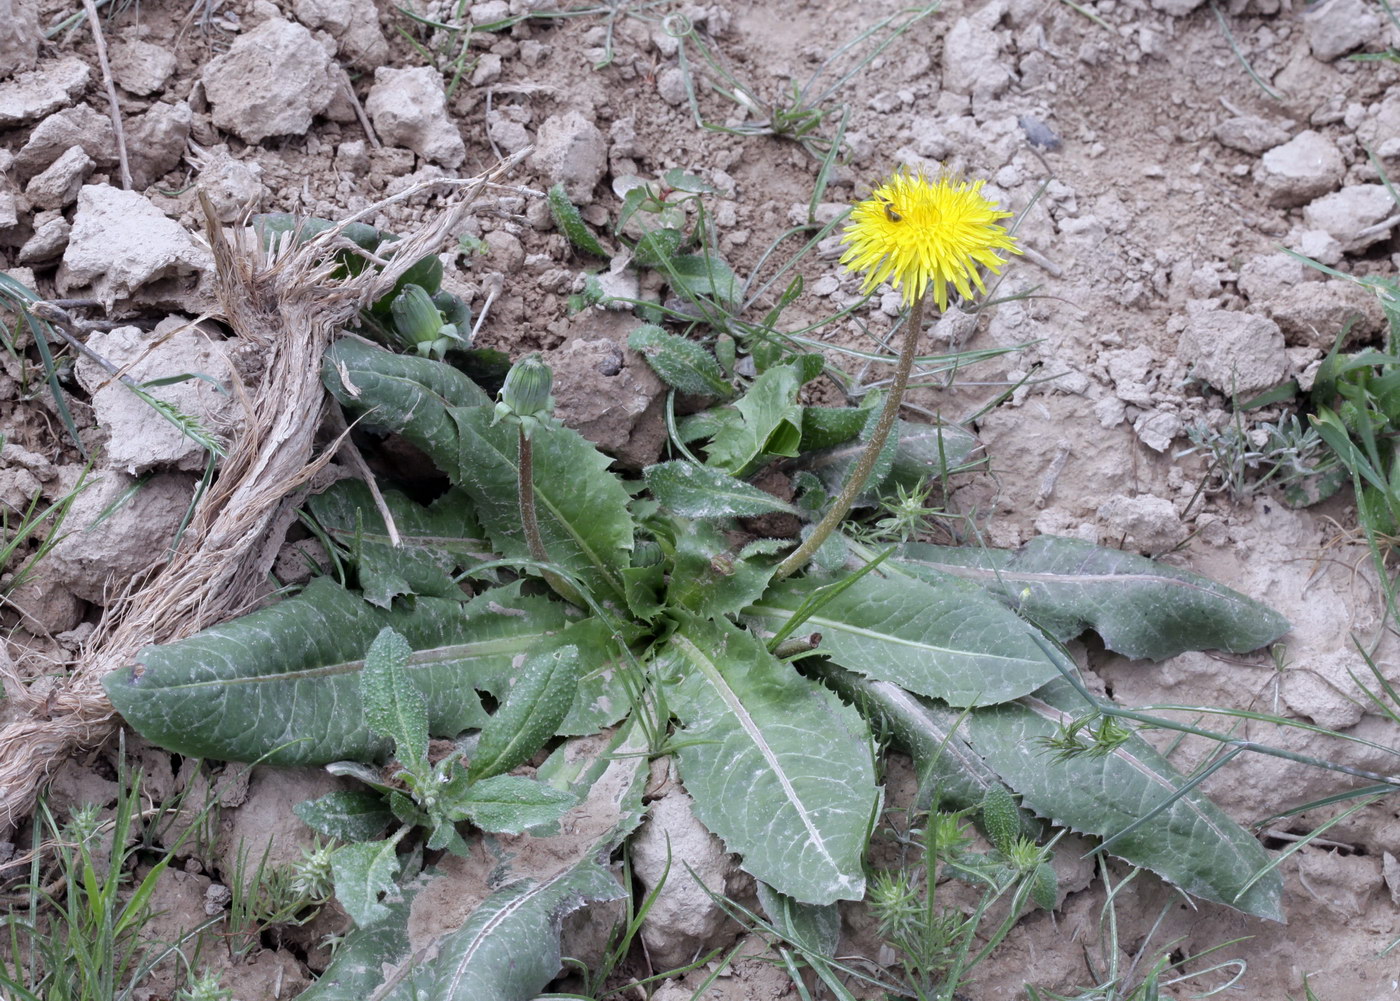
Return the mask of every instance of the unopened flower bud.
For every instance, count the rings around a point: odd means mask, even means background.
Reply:
[[[433,344],[439,338],[444,318],[424,288],[415,284],[408,284],[392,299],[391,313],[395,330],[405,345],[411,347]]]
[[[496,405],[494,422],[507,418],[519,421],[527,436],[537,427],[548,423],[554,402],[550,395],[553,378],[552,370],[543,361],[537,352],[516,361],[508,373],[500,393],[500,401]]]

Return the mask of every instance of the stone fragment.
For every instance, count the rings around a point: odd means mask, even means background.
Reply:
[[[1184,17],[1193,11],[1202,4],[1205,0],[1151,0],[1151,6],[1156,9],[1174,17]]]
[[[1366,45],[1379,37],[1382,23],[1374,5],[1364,0],[1330,0],[1312,6],[1303,17],[1305,31],[1313,57],[1324,62],[1331,62],[1356,49]]]
[[[6,604],[20,614],[20,627],[36,635],[56,635],[73,629],[84,619],[85,607],[82,601],[66,588],[51,580],[44,568],[44,561],[40,561],[33,574],[7,594]]]
[[[1104,522],[1107,534],[1113,539],[1126,538],[1142,550],[1153,553],[1160,553],[1171,549],[1185,540],[1188,534],[1187,528],[1182,524],[1174,506],[1169,500],[1151,495],[1126,496],[1121,494],[1110,497],[1098,510],[1098,517]]]
[[[978,99],[998,98],[1010,86],[1011,74],[1001,50],[1001,41],[991,27],[980,22],[988,19],[963,17],[956,21],[944,40],[943,73],[944,86],[954,93],[970,95]]]
[[[84,103],[53,114],[37,125],[15,156],[14,168],[20,177],[28,177],[41,171],[72,146],[79,145],[95,162],[98,168],[108,169],[117,163],[115,135],[110,118]]]
[[[1255,177],[1271,205],[1284,208],[1302,205],[1334,189],[1341,182],[1345,169],[1343,158],[1335,145],[1316,131],[1306,130],[1287,142],[1265,152],[1255,170]]]
[[[1340,263],[1342,256],[1341,244],[1330,234],[1320,230],[1308,230],[1299,234],[1296,246],[1294,248],[1297,252],[1322,264],[1334,266]]]
[[[228,52],[209,61],[202,74],[205,91],[211,106],[213,125],[241,137],[245,142],[257,143],[270,136],[303,135],[316,115],[323,113],[330,104],[339,84],[332,58],[305,26],[273,17],[235,39]]]
[[[1290,254],[1280,253],[1256,255],[1240,267],[1236,285],[1249,299],[1251,303],[1263,304],[1279,295],[1285,290],[1307,281],[1320,279],[1321,274]]]
[[[1160,453],[1165,452],[1182,432],[1183,426],[1181,419],[1177,414],[1165,411],[1155,411],[1139,416],[1133,423],[1133,431],[1145,445]]]
[[[1288,344],[1310,347],[1326,351],[1331,349],[1338,335],[1347,328],[1347,337],[1344,346],[1378,336],[1385,327],[1384,315],[1376,296],[1371,292],[1349,281],[1328,280],[1302,283],[1281,290],[1261,303],[1263,309],[1280,327]]]
[[[257,209],[266,193],[261,179],[262,169],[256,162],[236,160],[229,156],[226,147],[221,146],[204,154],[201,158],[198,185],[209,199],[221,221],[232,222],[244,212]]]
[[[670,67],[658,74],[656,80],[657,93],[663,101],[674,107],[678,107],[686,101],[688,97],[684,72],[678,67]]]
[[[1245,312],[1209,309],[1197,312],[1190,318],[1180,340],[1178,356],[1192,368],[1192,374],[1228,396],[1259,391],[1278,384],[1286,375],[1283,333],[1275,322],[1263,316]]]
[[[116,83],[124,90],[137,96],[148,96],[163,90],[176,68],[177,62],[176,55],[171,48],[140,40],[119,40],[111,46],[111,70]]]
[[[529,133],[524,124],[509,118],[499,109],[493,109],[487,115],[487,131],[491,140],[507,154],[515,153],[529,145],[531,141]]]
[[[26,197],[33,207],[44,209],[57,209],[65,207],[73,202],[84,182],[94,169],[94,162],[81,147],[74,145],[44,171],[32,178],[26,188]]]
[[[128,126],[127,133],[129,164],[134,187],[141,191],[179,165],[186,151],[193,120],[192,110],[184,101],[173,104],[158,101],[132,126]]]
[[[183,473],[159,473],[140,483],[125,474],[111,470],[100,473],[75,499],[64,522],[65,535],[43,560],[50,580],[86,600],[105,605],[143,572],[163,560],[193,496],[195,476]]]
[[[87,185],[80,191],[70,239],[55,282],[63,295],[96,298],[108,309],[119,299],[127,299],[144,290],[148,298],[160,299],[175,296],[183,284],[214,267],[209,251],[197,245],[187,232],[138,193],[105,185]]]
[[[84,356],[75,367],[78,380],[91,395],[96,422],[108,435],[106,464],[134,476],[158,466],[194,471],[203,470],[207,457],[204,448],[178,428],[154,414],[150,405],[111,378],[103,368]],[[219,346],[178,316],[164,319],[150,334],[132,325],[89,335],[88,345],[106,360],[119,367],[139,383],[196,372],[223,382],[230,377],[228,360]],[[215,428],[225,431],[237,415],[230,399],[205,379],[193,379],[149,389],[151,395],[191,418],[211,434]]]
[[[23,245],[18,252],[17,259],[20,264],[40,264],[49,262],[64,252],[68,244],[71,232],[71,224],[59,214],[55,212],[51,217],[42,220],[36,216],[34,223],[34,233]]]
[[[386,63],[390,56],[389,45],[380,26],[378,10],[372,0],[295,0],[293,11],[298,20],[312,30],[323,29],[337,42],[341,56],[353,67],[363,70],[372,70]]]
[[[363,175],[369,168],[368,144],[363,140],[348,140],[337,145],[334,164],[338,170],[346,171],[354,175]]]
[[[1374,225],[1400,210],[1384,184],[1358,184],[1348,186],[1313,201],[1304,208],[1304,221],[1309,228],[1325,232],[1338,241],[1344,253],[1356,253],[1390,236],[1392,230]]]
[[[466,149],[460,133],[447,111],[441,75],[430,67],[415,67],[407,69],[381,67],[375,71],[375,82],[364,105],[381,139],[387,144],[408,148],[420,156],[450,169],[458,167],[466,160]]]
[[[36,63],[41,36],[38,18],[38,6],[35,0],[0,0],[0,81],[13,74],[32,69]]]
[[[584,334],[545,356],[555,373],[554,390],[557,417],[627,467],[638,468],[656,462],[666,435],[661,410],[665,387],[639,355],[625,347],[625,341],[604,336],[589,338]]]
[[[562,182],[570,200],[578,206],[592,203],[594,189],[607,170],[607,146],[603,135],[593,123],[577,110],[550,116],[541,125],[536,136],[536,147],[530,158],[530,166],[542,176],[544,187]]]
[[[12,81],[0,85],[0,128],[8,128],[38,120],[71,104],[86,88],[92,74],[87,63],[75,57],[66,57],[44,64],[39,68],[16,76]]]
[[[505,0],[485,0],[472,5],[469,14],[472,25],[482,25],[495,23],[504,20],[510,16],[510,4]]]
[[[1289,140],[1289,133],[1279,124],[1257,116],[1239,116],[1229,118],[1217,125],[1214,131],[1215,138],[1224,146],[1252,155],[1259,155],[1270,149],[1283,144]]]
[[[631,842],[633,874],[650,893],[657,891],[654,902],[641,926],[641,936],[652,962],[659,970],[682,966],[726,937],[730,939],[739,928],[710,895],[731,896],[747,878],[732,855],[725,852],[723,844],[698,821],[693,812],[693,800],[685,793],[676,788],[651,804],[647,819]]]

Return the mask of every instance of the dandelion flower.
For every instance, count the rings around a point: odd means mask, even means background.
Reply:
[[[984,267],[996,275],[1007,261],[997,251],[1019,254],[1014,238],[996,222],[1013,214],[1001,211],[980,192],[985,181],[969,182],[942,175],[930,181],[921,171],[914,175],[900,171],[854,208],[842,241],[849,245],[840,261],[850,270],[865,273],[865,293],[886,281],[902,291],[906,305],[921,300],[930,283],[940,310],[946,310],[949,284],[964,298],[972,298],[972,285],[985,292],[979,268]]]

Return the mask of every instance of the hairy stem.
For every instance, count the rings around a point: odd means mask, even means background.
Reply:
[[[863,491],[896,422],[916,353],[917,344],[922,325],[923,301],[921,297],[912,304],[894,377],[876,427],[837,498],[804,542],[777,567],[773,580],[781,580],[804,567],[846,516],[857,498]]]

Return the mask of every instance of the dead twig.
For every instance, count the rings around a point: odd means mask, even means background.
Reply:
[[[109,112],[115,133],[120,177],[124,190],[131,190],[132,184],[124,130],[118,97],[111,71],[104,38],[101,28],[100,20],[94,0],[83,0],[84,8],[93,36],[100,68],[109,102]]]

